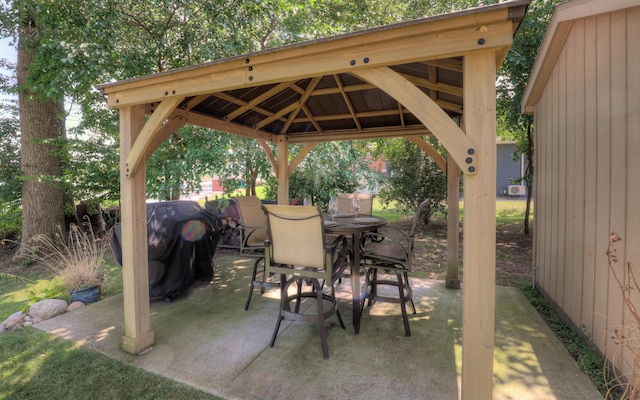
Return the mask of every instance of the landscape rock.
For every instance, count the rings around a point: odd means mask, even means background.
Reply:
[[[11,315],[4,321],[3,321],[1,325],[7,330],[11,327],[17,324],[22,324],[23,322],[24,314],[20,311],[17,312]]]
[[[4,334],[6,331],[6,330],[2,324],[0,324],[0,335]]]
[[[32,305],[29,310],[29,315],[33,318],[40,318],[44,320],[52,318],[65,312],[67,307],[67,303],[65,300],[57,299],[46,299],[38,302]]]
[[[7,327],[7,332],[12,332],[19,329],[23,329],[24,327],[22,321],[21,323],[17,323],[12,325],[8,328]]]
[[[76,309],[85,307],[85,305],[83,302],[79,301],[75,301],[70,304],[69,305],[66,310],[67,313]]]

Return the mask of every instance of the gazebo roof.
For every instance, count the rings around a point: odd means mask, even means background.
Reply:
[[[385,26],[248,54],[152,75],[98,86],[112,107],[145,104],[150,115],[160,102],[170,97],[180,96],[182,100],[168,118],[182,118],[193,124],[275,142],[279,135],[286,135],[290,143],[418,135],[428,135],[429,131],[414,114],[383,90],[357,75],[358,70],[379,66],[390,68],[425,93],[450,117],[462,116],[463,106],[463,55],[475,49],[497,48],[496,65],[500,64],[511,44],[510,40],[525,14],[528,1],[518,0]]]

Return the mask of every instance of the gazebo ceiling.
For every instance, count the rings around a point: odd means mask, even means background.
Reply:
[[[383,91],[349,73],[338,73],[284,82],[213,93],[191,108],[190,112],[197,113],[221,120],[234,123],[272,135],[286,134],[291,142],[307,141],[311,139],[328,140],[349,137],[355,138],[376,136],[391,131],[396,135],[402,132],[409,134],[427,134],[426,128],[412,113]],[[453,58],[443,62],[416,62],[397,65],[390,67],[413,83],[433,99],[452,117],[462,113],[462,63],[460,58]],[[187,97],[179,107],[185,110],[192,99]]]
[[[175,97],[180,99],[176,108],[166,118],[275,142],[280,135],[286,135],[289,143],[312,142],[430,134],[426,126],[409,110],[378,87],[358,77],[358,70],[374,67],[387,67],[416,87],[432,100],[451,118],[461,116],[463,111],[463,55],[472,51],[496,48],[496,65],[500,64],[511,44],[511,39],[525,14],[528,0],[517,0],[438,16],[419,19],[249,54],[130,80],[98,85],[112,107],[145,104],[150,115],[164,99]]]

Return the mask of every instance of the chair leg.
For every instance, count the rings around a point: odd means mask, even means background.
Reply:
[[[289,310],[289,306],[287,296],[286,297],[287,288],[290,283],[286,281],[284,273],[281,276],[280,285],[281,293],[280,300],[280,304],[278,316],[277,321],[270,343],[270,347],[274,346],[281,323],[284,319],[283,312],[285,309]]]
[[[295,309],[295,313],[299,313],[300,311],[301,302],[302,298],[302,287],[305,279],[301,278],[297,280],[297,297]]]
[[[248,297],[245,306],[245,311],[247,311],[249,307],[252,297],[253,292],[255,287],[255,283],[257,276],[257,271],[259,263],[264,258],[258,258],[254,263],[253,268],[250,286]],[[262,288],[262,293],[264,292],[264,288]],[[263,274],[263,279],[267,278],[266,277],[265,278]]]
[[[370,295],[368,301],[368,305],[371,306],[374,301],[374,300],[377,295],[377,278],[378,272],[377,268],[371,268],[370,271],[371,271],[372,279],[370,279]]]
[[[274,347],[274,346],[281,323],[284,318],[282,313],[285,306],[286,301],[287,301],[285,296],[281,297],[281,304],[278,315],[277,321],[270,343],[270,347]]]
[[[336,303],[335,305],[336,309],[335,309],[337,317],[343,329],[346,329],[342,319],[337,305],[337,299],[335,295],[335,288],[332,284],[331,288],[333,301],[335,301]]]
[[[399,292],[400,303],[405,331],[406,336],[409,337],[411,336],[410,328],[406,308],[406,304],[407,300],[405,298],[404,288],[403,275],[401,271],[395,271],[397,276]]]
[[[324,313],[323,300],[323,296],[322,289],[317,279],[313,279],[314,288],[316,292],[317,310],[317,314],[319,330],[321,341],[323,354],[323,358],[325,359],[329,358],[328,344],[328,340],[325,321]]]
[[[406,287],[408,288],[411,293],[412,291],[409,281],[408,274],[407,272],[404,272],[404,278],[406,283]],[[413,299],[413,297],[411,297],[410,300],[413,310],[413,314],[415,314],[417,313]]]

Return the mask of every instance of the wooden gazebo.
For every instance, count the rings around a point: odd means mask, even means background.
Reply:
[[[288,203],[288,176],[318,142],[403,136],[414,142],[434,157],[440,166],[448,171],[450,192],[449,233],[450,272],[447,281],[453,285],[457,279],[458,227],[458,182],[460,171],[464,174],[464,251],[462,397],[489,399],[492,395],[495,300],[496,72],[509,49],[515,32],[526,12],[529,0],[517,0],[453,13],[410,21],[245,55],[124,81],[99,85],[109,104],[120,111],[121,196],[125,333],[122,342],[124,351],[137,354],[154,344],[149,308],[146,221],[146,160],[165,139],[183,125],[192,124],[253,138],[259,141],[271,161],[279,183],[278,203]],[[422,137],[433,134],[447,149],[448,157],[444,160]],[[289,162],[289,143],[306,144],[293,160]],[[269,142],[277,144],[277,153],[272,152]]]

